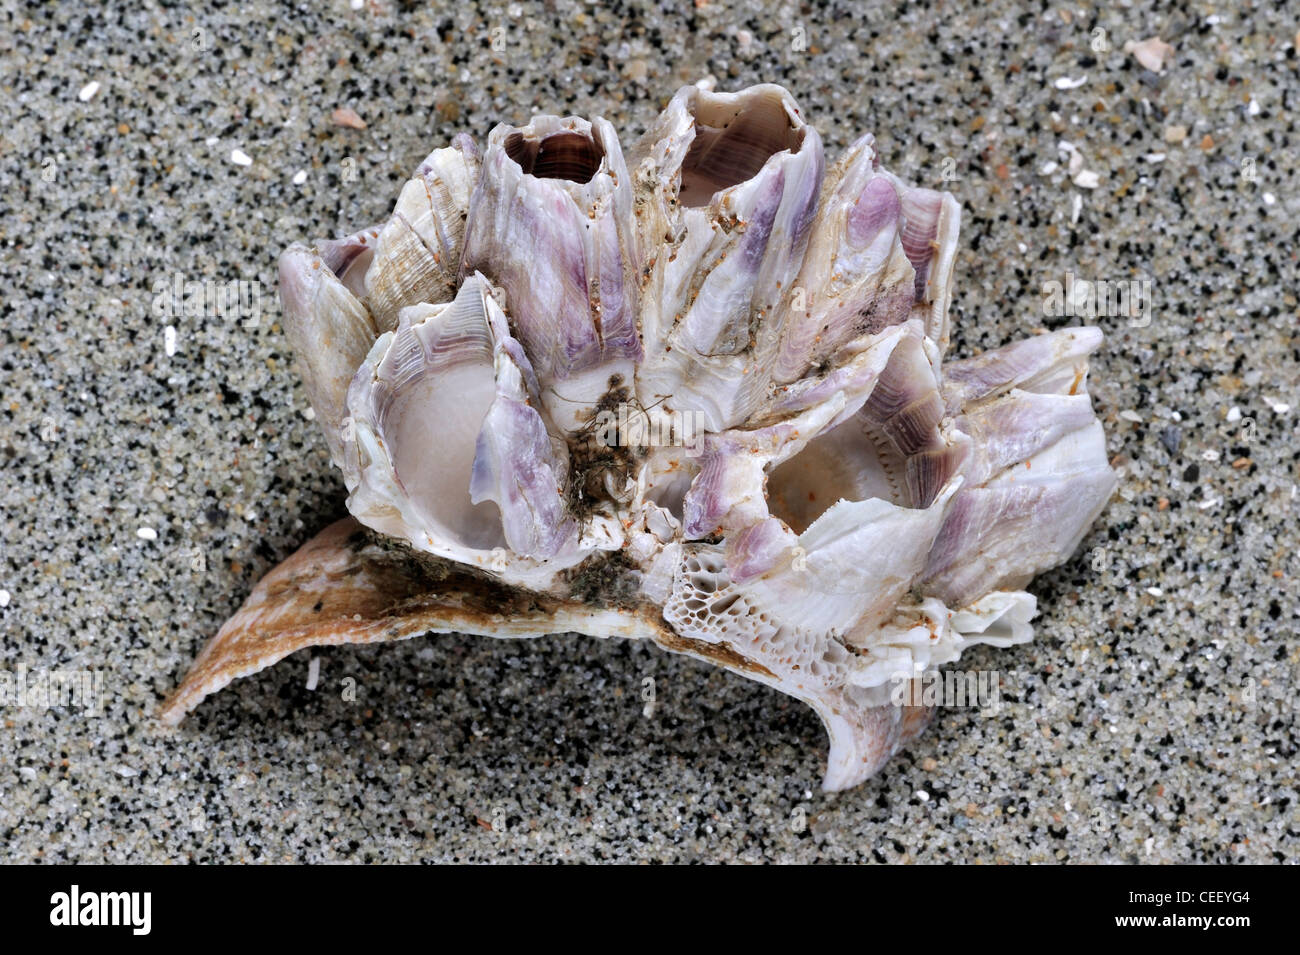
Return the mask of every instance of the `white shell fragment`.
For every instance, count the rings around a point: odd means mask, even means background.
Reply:
[[[1162,71],[1166,60],[1174,53],[1174,48],[1156,36],[1139,41],[1127,41],[1123,47],[1123,52],[1132,54],[1142,67],[1157,73]]]
[[[626,154],[607,120],[546,116],[492,130],[482,151],[464,134],[429,156],[402,190],[387,222],[344,238],[290,247],[279,262],[284,319],[316,417],[346,481],[351,518],[329,527],[269,575],[216,637],[163,710],[173,723],[212,691],[304,647],[454,632],[515,636],[568,632],[646,639],[762,682],[814,707],[831,736],[825,787],[839,790],[863,782],[927,724],[934,710],[903,691],[979,643],[1002,648],[1030,640],[1036,599],[1024,590],[1035,575],[1070,558],[1116,486],[1087,389],[1088,357],[1103,340],[1097,328],[1063,328],[966,359],[946,359],[961,209],[952,195],[906,184],[883,168],[874,138],[863,135],[828,167],[820,137],[786,89],[766,84],[726,94],[687,85]],[[1082,157],[1065,143],[1077,185]]]

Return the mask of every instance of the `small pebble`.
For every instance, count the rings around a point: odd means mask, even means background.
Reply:
[[[365,129],[367,124],[354,110],[346,107],[340,107],[332,111],[330,118],[331,123],[337,126],[359,130]]]
[[[82,87],[78,93],[78,99],[82,102],[89,102],[97,94],[101,87],[99,81],[91,81]]]
[[[157,533],[155,529],[145,526],[146,527],[141,527],[136,530],[136,536],[141,539],[147,541],[153,541],[157,539]]]
[[[234,148],[230,155],[230,161],[235,164],[241,166],[248,166],[252,164],[253,160],[249,155],[239,148]]]
[[[1174,48],[1157,37],[1153,37],[1140,41],[1129,41],[1124,44],[1123,51],[1127,53],[1131,53],[1141,66],[1153,72],[1160,72],[1164,69],[1165,60],[1173,54]]]

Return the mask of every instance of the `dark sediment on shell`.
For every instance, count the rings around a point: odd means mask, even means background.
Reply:
[[[436,592],[455,592],[465,595],[474,609],[491,614],[521,613],[548,609],[555,601],[536,592],[502,582],[485,570],[417,550],[408,543],[368,529],[362,529],[350,535],[345,543],[355,554],[385,568],[386,572],[409,582],[412,596]]]
[[[570,599],[595,607],[614,607],[623,609],[652,608],[641,594],[641,573],[622,551],[600,553],[565,574],[570,588]],[[653,607],[654,612],[658,614],[658,607]]]

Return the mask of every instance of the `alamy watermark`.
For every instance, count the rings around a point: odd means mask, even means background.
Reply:
[[[659,411],[652,417],[644,409],[627,403],[619,404],[617,411],[606,409],[600,411],[595,420],[596,437],[605,447],[683,447],[689,456],[696,456],[701,450],[706,422],[704,413],[696,410],[670,411]]]
[[[74,883],[67,892],[57,892],[51,895],[49,921],[52,926],[116,926],[129,927],[136,936],[148,935],[151,930],[151,892],[131,891],[83,891]]]
[[[1001,675],[999,671],[949,669],[944,671],[931,670],[915,675],[902,670],[890,678],[890,701],[894,706],[959,707],[979,708],[984,715],[997,715],[1001,706]]]
[[[59,707],[76,708],[93,717],[102,716],[104,696],[104,674],[102,670],[65,670],[31,671],[22,663],[12,672],[0,670],[0,707],[30,707],[44,709]]]
[[[184,273],[179,273],[156,280],[153,285],[152,313],[157,318],[177,320],[184,318],[218,318],[229,321],[242,320],[245,327],[253,328],[258,327],[264,314],[268,312],[268,303],[275,303],[275,296],[263,297],[262,282],[254,280],[187,279]]]
[[[1153,281],[1149,278],[1110,280],[1105,279],[1091,280],[1076,278],[1073,272],[1066,271],[1064,283],[1053,281],[1044,282],[1042,287],[1044,315],[1055,317],[1118,317],[1127,318],[1130,327],[1141,328],[1151,325],[1153,306]]]

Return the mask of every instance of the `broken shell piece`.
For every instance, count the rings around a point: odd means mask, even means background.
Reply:
[[[348,107],[338,107],[331,112],[330,119],[331,123],[341,127],[362,130],[366,128],[367,124],[356,111]]]
[[[266,577],[209,646],[163,710],[173,723],[211,691],[303,647],[457,631],[510,637],[569,632],[646,639],[778,689],[814,707],[831,737],[824,786],[838,790],[861,783],[930,721],[936,701],[914,694],[974,643],[1003,647],[1029,640],[1035,599],[1023,589],[1036,573],[1069,559],[1115,486],[1087,389],[1088,357],[1102,342],[1097,329],[1067,328],[962,360],[945,360],[960,209],[952,196],[911,186],[881,168],[874,139],[864,135],[826,172],[820,138],[788,92],[770,84],[722,94],[697,85],[682,89],[625,160],[608,121],[546,116],[492,131],[481,162],[467,136],[430,156],[382,229],[287,251],[281,261],[287,331],[348,492],[351,518],[326,530]],[[1077,176],[1083,157],[1063,143]]]
[[[1174,52],[1174,48],[1157,37],[1153,37],[1140,41],[1127,41],[1122,48],[1125,53],[1131,53],[1141,66],[1158,74],[1163,70],[1165,62]]]

